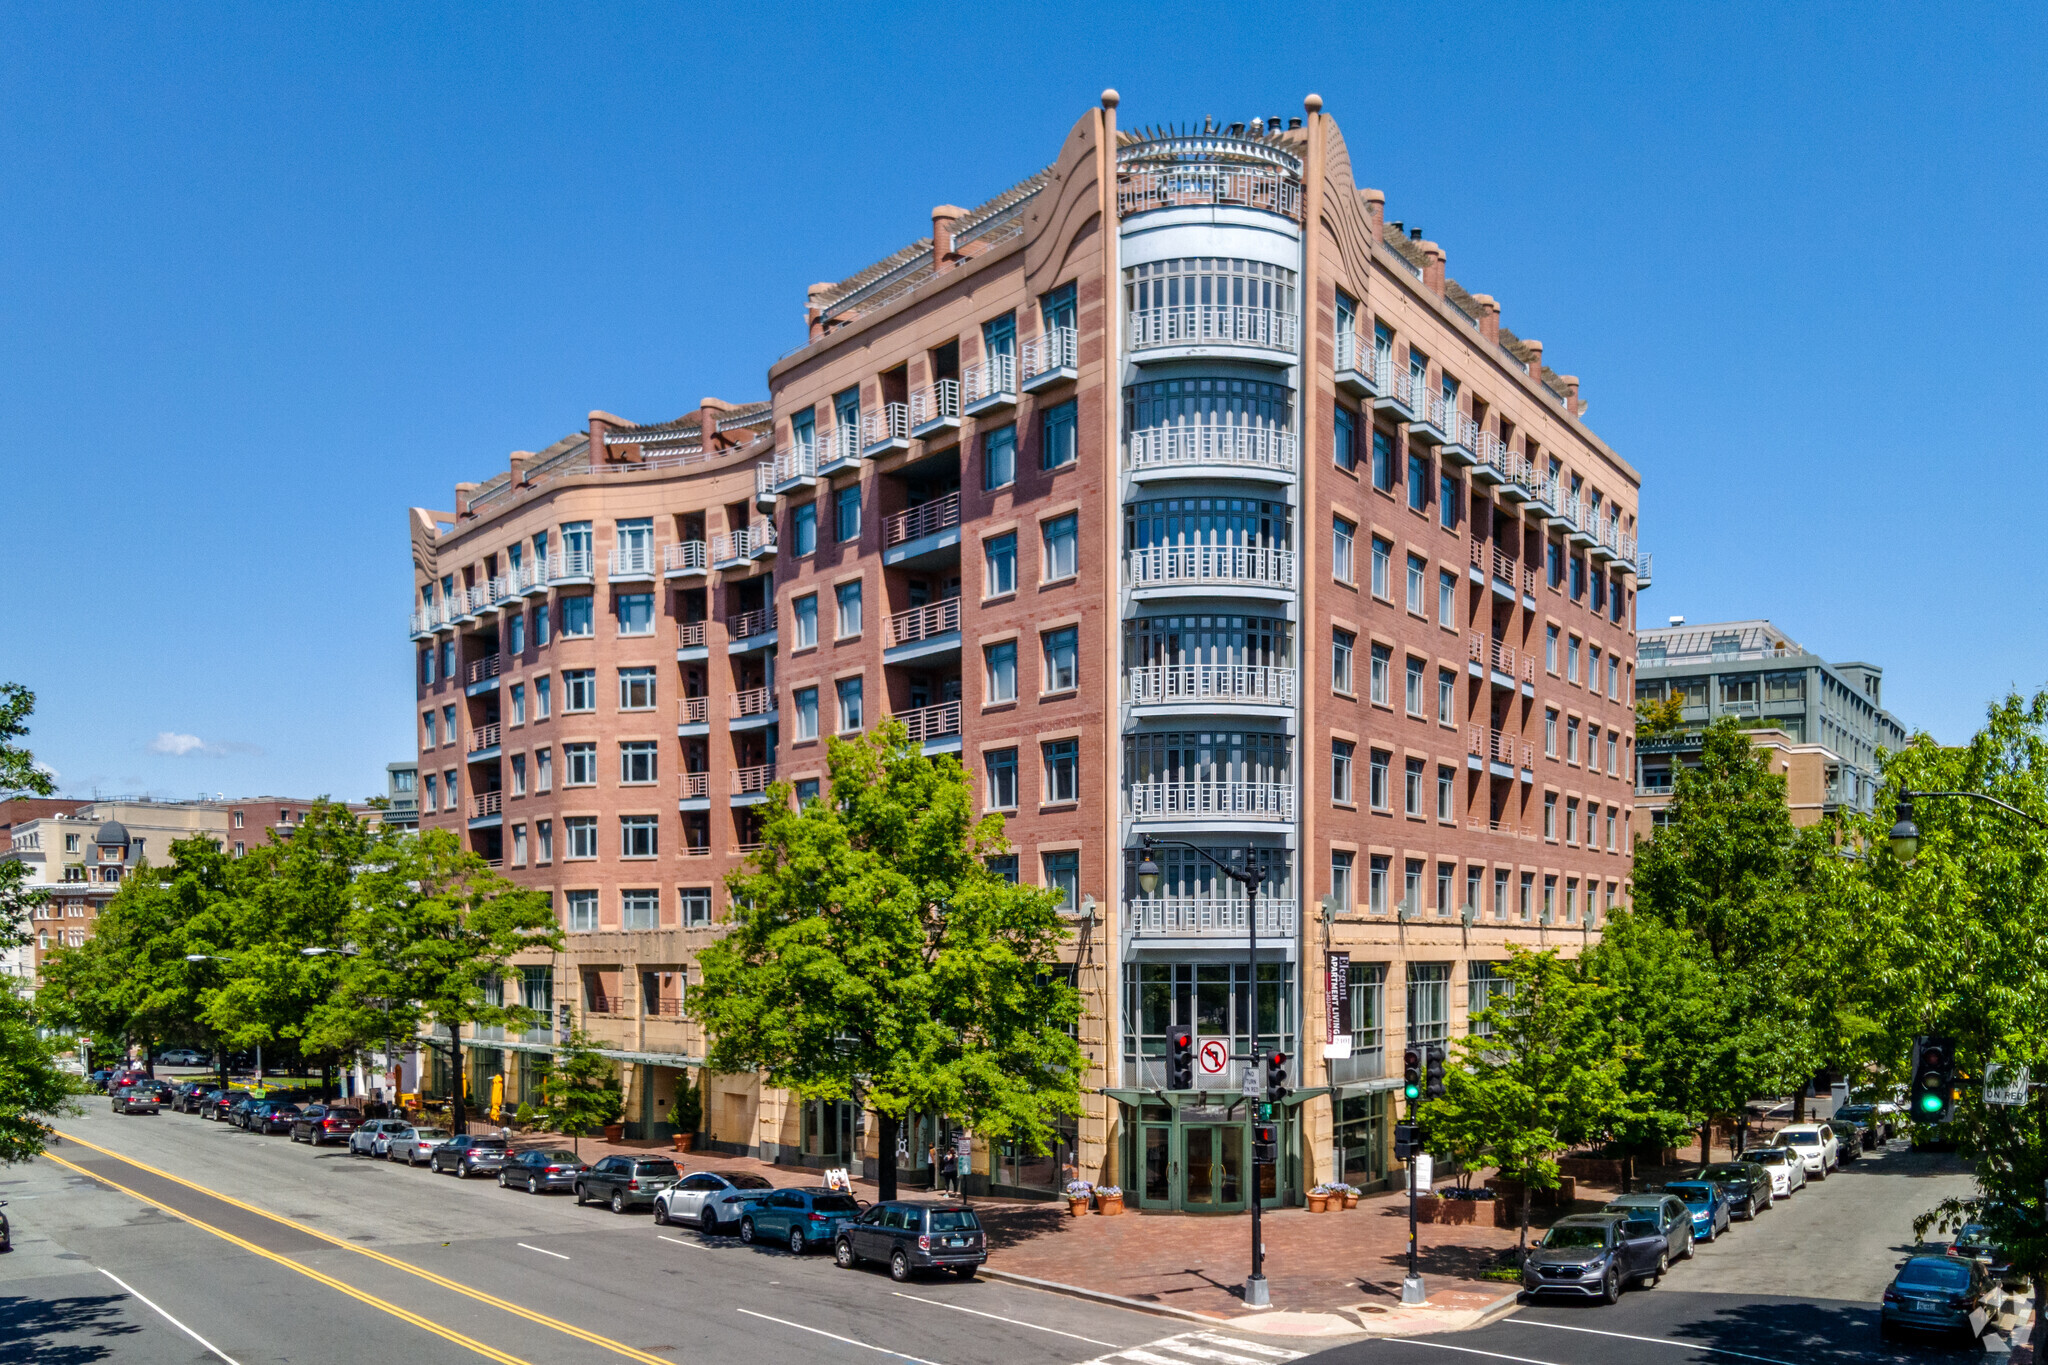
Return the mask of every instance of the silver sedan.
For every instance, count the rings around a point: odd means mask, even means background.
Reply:
[[[387,1140],[387,1158],[394,1160],[404,1160],[410,1167],[427,1161],[434,1149],[449,1141],[452,1135],[447,1129],[421,1127],[412,1127],[401,1133],[390,1135]]]
[[[390,1141],[394,1138],[412,1131],[413,1125],[403,1119],[373,1119],[365,1122],[352,1133],[349,1140],[350,1155],[387,1156]]]

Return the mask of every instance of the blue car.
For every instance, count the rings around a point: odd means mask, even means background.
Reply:
[[[862,1209],[851,1195],[824,1187],[776,1189],[748,1207],[741,1219],[739,1233],[742,1243],[785,1244],[792,1253],[800,1255],[814,1246],[830,1246],[843,1228],[857,1219]]]
[[[1723,1187],[1713,1181],[1675,1181],[1664,1186],[1664,1192],[1678,1197],[1684,1202],[1692,1218],[1695,1241],[1711,1242],[1732,1225],[1732,1212],[1729,1199]]]

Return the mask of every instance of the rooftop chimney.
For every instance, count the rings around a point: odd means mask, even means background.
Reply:
[[[1500,327],[1500,309],[1497,301],[1490,296],[1482,294],[1476,294],[1471,297],[1480,310],[1479,324],[1481,332],[1488,340],[1498,343]]]
[[[1444,292],[1446,276],[1446,255],[1439,245],[1430,241],[1420,241],[1425,259],[1424,266],[1424,281],[1427,288],[1440,295]],[[1416,236],[1419,240],[1419,229]]]
[[[935,272],[942,272],[950,268],[953,263],[954,251],[953,231],[955,223],[966,215],[966,210],[950,204],[933,207],[932,212],[932,247]]]
[[[1359,191],[1371,229],[1371,240],[1377,242],[1381,240],[1384,224],[1385,193],[1376,189],[1366,188]]]
[[[1409,234],[1410,240],[1418,243],[1422,241],[1422,229],[1418,227],[1409,230]]]
[[[806,321],[810,340],[816,340],[824,334],[824,328],[822,320],[823,304],[821,299],[834,288],[833,282],[820,282],[810,286],[807,291]]]

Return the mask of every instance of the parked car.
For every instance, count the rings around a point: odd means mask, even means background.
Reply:
[[[1789,1148],[1770,1147],[1750,1150],[1742,1155],[1762,1166],[1770,1175],[1774,1198],[1787,1197],[1796,1190],[1804,1188],[1807,1181],[1806,1167],[1803,1158]]]
[[[159,1114],[163,1104],[168,1097],[168,1088],[158,1083],[145,1079],[116,1087],[112,1093],[110,1105],[113,1112],[132,1114],[138,1113]]]
[[[211,1059],[205,1054],[192,1049],[180,1048],[165,1051],[158,1056],[157,1061],[160,1065],[175,1066],[204,1066],[209,1064]]]
[[[653,1204],[659,1194],[680,1180],[681,1172],[672,1160],[664,1157],[612,1156],[603,1159],[578,1175],[572,1186],[578,1205],[588,1202],[608,1203],[614,1213],[623,1213],[629,1208]]]
[[[892,1278],[901,1283],[920,1270],[948,1270],[964,1279],[971,1279],[987,1258],[985,1236],[974,1212],[966,1207],[890,1201],[869,1206],[854,1222],[843,1226],[834,1243],[836,1263],[843,1268],[851,1268],[864,1261],[886,1261]]]
[[[702,1171],[689,1174],[656,1197],[654,1208],[655,1221],[659,1224],[695,1222],[707,1235],[716,1235],[722,1226],[736,1224],[746,1208],[774,1188],[771,1181],[755,1174]]]
[[[358,1116],[353,1108],[316,1104],[302,1108],[290,1131],[293,1142],[305,1141],[317,1147],[334,1140],[347,1141],[358,1125]]]
[[[1838,1126],[1845,1122],[1853,1122],[1860,1127],[1864,1150],[1875,1150],[1891,1138],[1893,1125],[1889,1117],[1879,1113],[1879,1106],[1867,1102],[1841,1106],[1830,1121]]]
[[[545,1149],[537,1148],[519,1152],[503,1163],[498,1173],[498,1183],[502,1188],[523,1187],[530,1195],[556,1189],[573,1189],[577,1178],[590,1168],[573,1151],[566,1149]]]
[[[1779,1131],[1776,1138],[1778,1145],[1794,1151],[1801,1159],[1809,1176],[1816,1180],[1824,1181],[1830,1171],[1838,1167],[1838,1142],[1832,1128],[1826,1123],[1808,1123],[1789,1126]]]
[[[292,1126],[302,1112],[298,1105],[281,1101],[258,1101],[245,1110],[242,1126],[247,1130],[265,1135],[290,1134]]]
[[[826,1187],[777,1189],[747,1208],[741,1219],[739,1235],[743,1243],[783,1242],[793,1254],[801,1254],[814,1245],[833,1245],[839,1233],[861,1213],[861,1206],[850,1195]]]
[[[1675,1194],[1653,1192],[1620,1196],[1605,1205],[1602,1211],[1620,1214],[1630,1221],[1653,1225],[1667,1240],[1668,1260],[1690,1260],[1694,1253],[1693,1217],[1684,1201]]]
[[[1959,1229],[1950,1247],[1950,1255],[1972,1260],[1983,1266],[1994,1284],[2016,1286],[2026,1278],[2024,1273],[2015,1272],[2010,1255],[1995,1240],[1992,1230],[1984,1224],[1971,1222]]]
[[[1863,1125],[1852,1119],[1844,1119],[1838,1115],[1827,1122],[1834,1131],[1837,1142],[1837,1155],[1838,1167],[1860,1159],[1867,1147],[1866,1130]]]
[[[450,1137],[430,1152],[428,1161],[429,1169],[437,1175],[451,1170],[458,1178],[467,1178],[472,1175],[495,1173],[502,1167],[509,1154],[506,1139],[499,1135],[462,1134]]]
[[[1695,1240],[1713,1243],[1721,1232],[1732,1227],[1732,1212],[1729,1197],[1723,1186],[1708,1180],[1669,1182],[1664,1187],[1664,1192],[1680,1199],[1690,1214]]]
[[[200,1118],[216,1121],[231,1121],[234,1108],[241,1103],[254,1099],[247,1092],[230,1088],[231,1089],[210,1091],[198,1111]]]
[[[1730,1205],[1731,1214],[1750,1221],[1760,1212],[1768,1209],[1774,1200],[1774,1182],[1767,1168],[1753,1161],[1738,1160],[1703,1167],[1696,1179],[1715,1183],[1722,1189]]]
[[[211,1080],[194,1080],[180,1083],[173,1087],[170,1105],[174,1112],[199,1113],[205,1100],[217,1088]]]
[[[1524,1292],[1529,1295],[1558,1294],[1595,1298],[1612,1305],[1626,1284],[1658,1277],[1669,1262],[1668,1239],[1651,1224],[1633,1222],[1618,1214],[1569,1214],[1552,1225],[1539,1244],[1525,1255],[1522,1275]]]
[[[4,1212],[0,1212],[0,1253],[11,1252],[11,1229],[7,1218]],[[7,1201],[0,1200],[0,1210],[5,1208]]]
[[[96,1093],[105,1093],[109,1086],[110,1081],[113,1074],[112,1069],[103,1067],[93,1070],[87,1078],[89,1087]]]
[[[452,1136],[447,1129],[413,1126],[402,1133],[393,1135],[387,1139],[387,1157],[393,1160],[403,1160],[411,1167],[430,1159],[432,1153]]]
[[[349,1138],[349,1150],[352,1155],[368,1155],[374,1157],[387,1156],[389,1141],[398,1134],[412,1130],[412,1124],[400,1119],[369,1119],[358,1125]]]
[[[1939,1333],[1975,1342],[1989,1321],[1990,1273],[1975,1260],[1947,1256],[1913,1256],[1904,1262],[1882,1296],[1880,1334],[1887,1339],[1900,1329]]]

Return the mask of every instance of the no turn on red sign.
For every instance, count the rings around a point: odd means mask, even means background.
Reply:
[[[1199,1070],[1203,1076],[1221,1076],[1226,1072],[1230,1061],[1228,1044],[1222,1039],[1208,1039],[1201,1043],[1198,1055]]]

